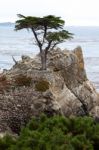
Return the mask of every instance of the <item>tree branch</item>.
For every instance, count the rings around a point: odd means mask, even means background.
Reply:
[[[44,32],[42,45],[44,44],[47,32],[47,26],[44,26]]]
[[[31,28],[35,38],[38,46],[39,46],[40,50],[41,53],[42,51],[42,45],[38,38],[36,33],[34,29],[35,28]]]
[[[12,55],[12,58],[15,64],[17,64],[18,63]]]
[[[56,45],[60,44],[60,42],[55,42],[57,43],[54,43],[51,49],[52,51],[54,49]]]
[[[45,49],[45,54],[47,54],[49,49],[50,49],[52,43],[52,39],[51,41],[49,41],[48,45]]]

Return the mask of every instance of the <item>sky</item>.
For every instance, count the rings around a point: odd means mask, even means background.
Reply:
[[[0,22],[13,22],[18,19],[16,15],[20,13],[27,16],[45,16],[50,14],[53,15],[60,16],[65,20],[66,24],[72,26],[72,25],[79,26],[99,26],[99,0],[0,0]]]

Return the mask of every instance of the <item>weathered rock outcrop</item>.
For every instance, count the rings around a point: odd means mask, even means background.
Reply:
[[[63,50],[57,49],[52,51],[48,54],[47,69],[46,71],[40,71],[40,59],[39,55],[32,59],[32,58],[24,56],[22,57],[22,61],[20,61],[15,65],[14,65],[12,69],[1,74],[0,81],[0,133],[9,129],[15,132],[19,131],[20,126],[24,125],[32,116],[37,116],[43,112],[44,112],[48,115],[57,114],[61,114],[67,116],[91,115],[95,118],[99,118],[99,96],[92,84],[87,78],[84,66],[84,62],[81,48],[77,47],[74,51]]]

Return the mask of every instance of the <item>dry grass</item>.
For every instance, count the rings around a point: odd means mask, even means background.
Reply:
[[[30,77],[25,76],[27,75],[20,75],[16,77],[15,80],[15,84],[18,86],[30,86],[32,81],[32,78]]]
[[[8,90],[10,86],[10,80],[9,82],[5,75],[0,75],[0,93],[1,93]]]

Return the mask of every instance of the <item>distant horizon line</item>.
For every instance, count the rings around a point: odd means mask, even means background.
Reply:
[[[99,25],[66,25],[66,27],[99,27]],[[0,22],[0,25],[2,25],[5,24],[3,25],[10,24],[8,25],[12,24],[15,24],[15,21],[3,21],[5,22]]]

